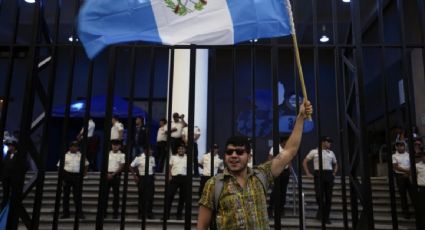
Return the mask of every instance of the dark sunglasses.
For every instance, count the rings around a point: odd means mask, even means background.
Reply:
[[[245,153],[245,149],[229,149],[224,152],[228,155],[232,155],[234,151],[235,152],[236,152],[237,155],[240,156],[244,154]]]

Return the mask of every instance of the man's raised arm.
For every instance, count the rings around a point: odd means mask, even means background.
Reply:
[[[272,160],[271,170],[274,177],[278,177],[284,168],[293,158],[297,154],[298,150],[301,140],[303,129],[304,121],[313,111],[311,103],[307,100],[304,100],[300,106],[299,113],[296,119],[296,123],[295,124],[292,132],[288,140],[285,145],[284,149]]]

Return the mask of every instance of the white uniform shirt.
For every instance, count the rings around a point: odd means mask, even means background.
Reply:
[[[140,176],[144,176],[145,174],[145,169],[146,157],[145,153],[140,154],[142,155],[136,157],[132,162],[130,166],[134,168],[134,167],[138,167],[139,174]],[[153,156],[150,156],[149,159],[149,170],[148,175],[153,175],[154,170],[153,169],[155,166],[155,160]]]
[[[172,122],[171,126],[171,130],[172,129],[176,128],[177,130],[173,132],[171,132],[171,137],[176,138],[181,138],[182,136],[183,123],[181,122]]]
[[[409,154],[406,152],[405,152],[401,154],[397,152],[396,153],[392,155],[392,162],[393,164],[397,163],[399,167],[404,168],[402,169],[410,170],[410,161]],[[405,173],[397,170],[394,170],[395,172],[400,174],[404,174]]]
[[[81,154],[79,151],[75,153],[71,153],[69,150],[65,155],[65,159],[64,168],[65,171],[71,173],[79,173],[80,171],[80,164]],[[85,165],[88,166],[89,164],[89,163],[86,158],[85,163]],[[60,160],[57,164],[58,168],[60,164]]]
[[[167,141],[167,132],[166,134],[167,129],[167,125],[163,125],[165,126],[159,128],[158,130],[157,137],[157,142],[163,141]]]
[[[333,164],[336,164],[337,162],[335,154],[330,150],[326,150],[322,149],[322,156],[323,170],[333,170]],[[314,159],[314,170],[319,170],[319,154],[318,149],[314,149],[310,151],[306,157],[309,161],[310,160]]]
[[[124,130],[124,128],[123,124],[118,121],[111,127],[111,140],[115,140],[119,139],[119,132]]]
[[[182,131],[182,136],[183,140],[187,140],[188,142],[188,128],[187,126],[183,128]],[[201,132],[198,126],[194,126],[194,136],[199,135],[201,135]],[[197,142],[197,139],[194,139],[194,142]]]
[[[171,170],[171,174],[172,176],[183,175],[187,175],[187,158],[186,154],[182,156],[176,155],[171,156],[170,161]]]
[[[91,118],[88,123],[88,132],[87,136],[90,137],[92,137],[94,133],[95,128],[95,124],[93,120]],[[81,135],[83,135],[84,129],[84,127],[83,127],[80,132]]]
[[[269,151],[269,155],[273,157],[274,156],[273,147],[271,147]],[[279,144],[279,152],[280,154],[283,150],[283,149]],[[285,169],[288,169],[289,168],[289,164],[288,163],[285,167]]]
[[[109,155],[108,172],[112,173],[117,172],[118,168],[119,170],[120,165],[125,163],[125,154],[120,151],[113,153],[113,151],[111,151],[110,150]]]
[[[207,153],[202,156],[202,157],[199,161],[199,165],[200,163],[203,167],[203,176],[211,176],[211,153]],[[219,167],[221,169],[223,169],[223,160],[218,157],[220,156],[216,155],[214,157],[214,175],[216,175],[218,171]]]
[[[416,164],[417,176],[417,182],[418,186],[425,186],[425,163],[422,161],[420,161],[420,162]]]

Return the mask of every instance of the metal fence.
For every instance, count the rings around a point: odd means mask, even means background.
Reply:
[[[113,45],[98,58],[91,60],[87,59],[77,38],[74,20],[82,1],[37,0],[32,4],[19,0],[2,0],[0,4],[0,53],[2,92],[0,139],[11,122],[19,122],[19,147],[35,161],[36,167],[34,177],[26,184],[23,199],[34,189],[35,195],[31,215],[23,208],[19,210],[19,217],[28,229],[38,229],[42,202],[47,159],[50,151],[49,138],[52,134],[52,110],[56,96],[60,94],[65,101],[65,115],[62,122],[59,152],[65,153],[70,139],[70,108],[76,88],[85,88],[85,94],[84,137],[81,151],[84,159],[87,152],[87,133],[92,97],[96,86],[103,84],[107,99],[104,118],[103,130],[110,130],[113,113],[113,97],[116,93],[117,77],[124,68],[128,70],[126,91],[129,104],[127,125],[130,138],[134,132],[132,111],[137,99],[136,92],[140,83],[140,78],[144,78],[146,92],[148,135],[152,135],[153,107],[160,97],[155,96],[155,88],[166,87],[164,101],[171,102],[174,66],[170,65],[167,72],[167,81],[157,86],[158,55],[170,53],[166,63],[174,63],[174,49],[189,49],[191,53],[188,124],[189,135],[188,150],[187,204],[192,204],[192,181],[193,134],[195,111],[195,77],[196,49],[205,48],[210,50],[210,57],[208,113],[209,117],[208,146],[212,146],[220,137],[224,128],[215,122],[222,110],[216,105],[220,103],[219,77],[224,68],[231,77],[230,112],[231,124],[225,133],[237,134],[236,113],[239,102],[237,92],[241,67],[237,65],[240,58],[247,54],[248,61],[245,80],[248,86],[252,136],[254,153],[261,152],[256,139],[258,117],[255,96],[260,71],[257,63],[267,61],[272,101],[272,138],[276,156],[279,142],[279,120],[278,83],[282,75],[281,56],[291,57],[289,61],[292,71],[294,94],[299,96],[292,45],[287,38],[261,40],[231,47],[187,46],[168,47],[139,43]],[[323,93],[321,86],[321,55],[325,54],[332,64],[330,70],[334,102],[331,113],[335,115],[334,127],[341,165],[342,212],[344,229],[374,229],[374,214],[372,197],[369,129],[372,123],[367,117],[368,112],[366,87],[368,83],[367,73],[371,67],[367,62],[370,49],[376,51],[378,75],[385,86],[376,89],[382,100],[384,111],[378,116],[384,122],[385,144],[391,146],[390,128],[392,124],[389,98],[395,89],[388,88],[388,72],[389,52],[400,52],[398,58],[404,84],[407,137],[413,137],[414,109],[412,94],[413,87],[410,54],[413,49],[423,50],[425,46],[425,13],[423,1],[378,0],[342,2],[338,0],[320,1],[294,1],[294,11],[297,29],[303,35],[300,40],[302,59],[311,61],[306,66],[311,74],[307,84],[315,109],[314,144],[320,146],[319,137],[328,132],[327,127],[322,126],[324,110],[328,110],[321,97]],[[108,158],[103,157],[96,220],[96,229],[102,229],[104,222],[104,204],[106,185]],[[60,154],[61,166],[58,175],[52,229],[58,229],[63,177],[64,154]],[[396,199],[391,161],[387,160],[391,210],[392,229],[398,229]],[[126,223],[126,205],[129,176],[125,169],[123,184],[120,228],[124,230]],[[302,155],[299,154],[294,164],[297,171],[298,200],[303,200]],[[413,187],[417,188],[413,143],[413,138],[409,138]],[[184,223],[185,229],[192,229],[192,205],[186,205]],[[319,44],[318,40],[325,24],[332,34],[330,43]],[[299,226],[306,226],[303,201],[298,203]],[[274,229],[282,229],[281,212],[277,207],[274,220]],[[127,144],[126,169],[130,161],[133,140],[129,138]],[[107,156],[110,143],[103,141],[102,156]],[[169,102],[164,111],[168,111],[167,120],[171,121],[172,106]],[[81,223],[76,214],[73,229],[78,229]],[[11,105],[18,102],[20,110],[9,111]],[[145,230],[147,222],[145,212],[140,227]],[[95,78],[96,71],[100,71],[104,81]],[[45,114],[37,124],[33,122],[39,114]],[[78,81],[76,75],[85,75],[85,82]],[[169,170],[167,158],[165,177],[168,182]],[[141,76],[139,69],[141,62],[146,69]],[[110,132],[104,132],[103,140],[110,139]],[[230,71],[223,63],[223,59],[232,65]],[[38,134],[42,141],[36,145],[34,140]],[[163,229],[167,229],[167,220],[161,220]],[[397,38],[393,39],[391,28],[395,28]],[[391,159],[392,151],[388,148],[387,159]],[[164,197],[163,219],[167,210]],[[262,158],[254,155],[254,164]],[[83,174],[80,174],[80,188],[83,184]],[[350,199],[347,194],[347,184],[350,189]],[[416,219],[423,218],[416,211]],[[321,227],[325,229],[326,225],[323,219]],[[13,85],[19,85],[19,93]],[[165,183],[165,195],[169,184]],[[79,166],[84,167],[84,161]],[[425,57],[422,62],[425,66]]]

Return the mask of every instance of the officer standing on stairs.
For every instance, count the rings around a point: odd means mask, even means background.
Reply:
[[[155,160],[153,156],[152,157],[153,151],[149,146],[143,147],[144,151],[141,155],[136,157],[132,162],[130,166],[130,171],[132,172],[137,185],[138,185],[138,218],[142,220],[142,212],[146,211],[148,219],[154,219],[153,210],[152,212],[153,207],[154,193],[154,176]],[[149,159],[148,166],[148,175],[146,175],[146,157],[150,158]]]
[[[108,204],[109,192],[112,186],[113,192],[113,218],[116,219],[118,218],[119,200],[119,189],[121,177],[121,173],[124,167],[125,159],[125,154],[121,152],[120,147],[121,149],[121,140],[116,140],[111,140],[112,148],[108,155],[109,161],[108,165],[107,186],[106,195],[104,200],[105,204],[105,208],[104,217],[108,216],[107,215],[107,208]]]
[[[319,180],[319,151],[317,148],[310,151],[303,161],[303,166],[307,176],[311,177],[313,176],[309,171],[307,162],[314,159],[314,180],[316,199],[319,208],[317,212],[316,219],[324,219],[327,224],[331,224],[330,219],[330,213],[332,201],[332,196],[334,181],[335,176],[338,170],[338,166],[335,154],[330,148],[333,141],[330,137],[321,137],[322,157],[323,168],[322,175],[322,180]],[[320,206],[323,202],[324,207]]]
[[[82,209],[82,205],[81,203],[82,199],[81,188],[79,185],[80,171],[80,166],[81,154],[79,151],[79,146],[77,141],[73,141],[70,145],[69,150],[65,155],[64,165],[63,184],[63,191],[64,189],[63,198],[63,214],[60,218],[70,218],[69,209],[69,201],[70,191],[72,187],[72,189],[74,202],[76,210],[76,213],[79,213],[79,219],[85,219]],[[89,163],[85,158],[85,166],[83,173],[86,175]],[[59,167],[60,162],[56,165]]]

